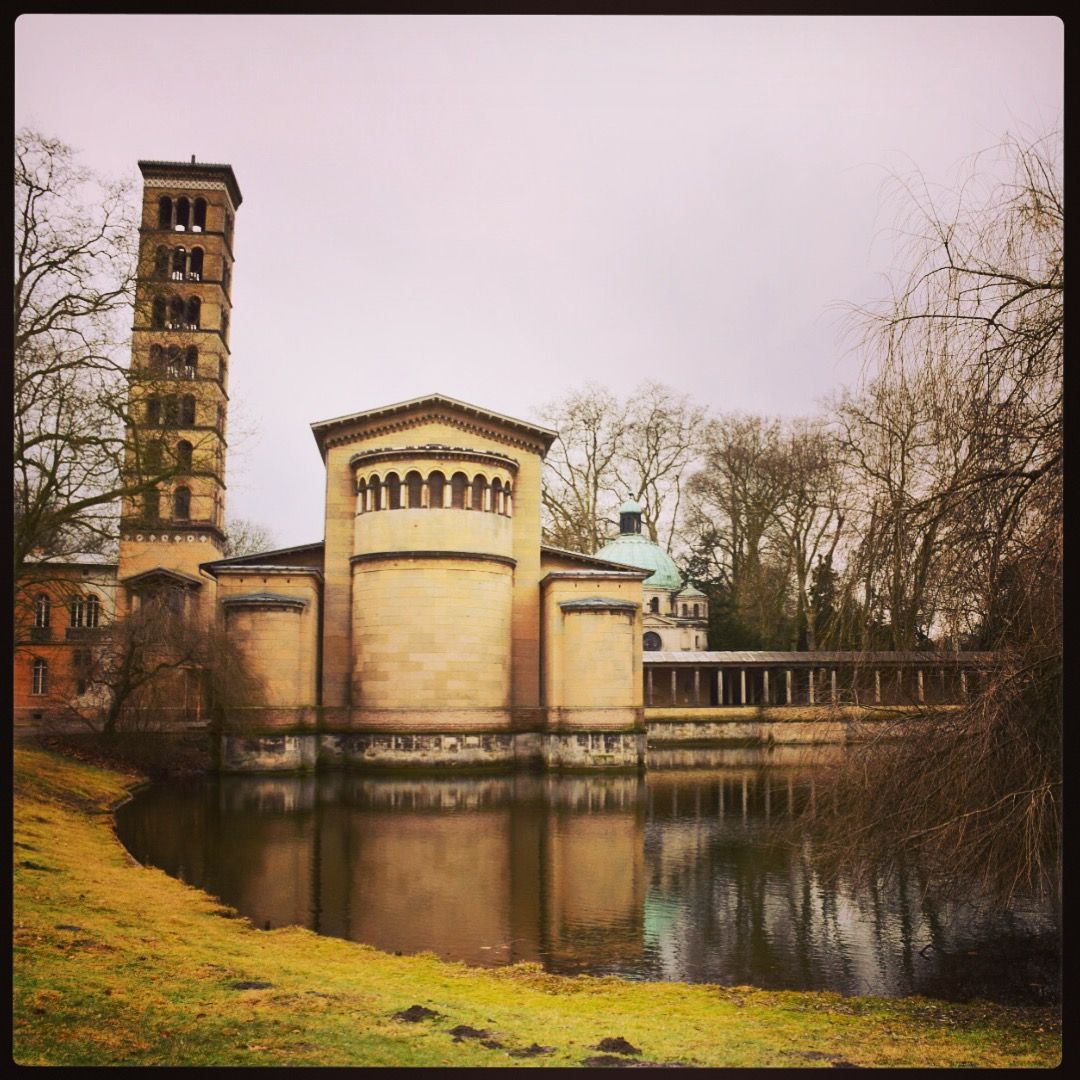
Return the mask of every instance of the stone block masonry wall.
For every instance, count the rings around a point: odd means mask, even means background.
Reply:
[[[353,639],[355,651],[352,698],[362,724],[376,710],[397,710],[396,721],[406,728],[441,726],[431,712],[476,711],[475,722],[496,727],[509,727],[511,663],[510,635],[513,585],[513,567],[500,562],[440,557],[404,555],[391,559],[353,564]],[[418,710],[412,718],[407,710]]]

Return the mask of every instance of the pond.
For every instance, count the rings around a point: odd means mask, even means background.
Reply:
[[[909,995],[1031,1003],[1058,999],[1057,939],[1050,913],[1034,905],[995,915],[974,904],[947,903],[925,892],[916,867],[868,890],[827,884],[815,870],[810,848],[770,844],[779,826],[812,794],[812,769],[752,767],[650,769],[645,775],[408,777],[331,771],[303,777],[221,777],[150,787],[117,813],[117,832],[134,857],[222,899],[265,929],[293,924],[405,954],[426,950],[479,967],[533,961],[555,972],[893,996]]]

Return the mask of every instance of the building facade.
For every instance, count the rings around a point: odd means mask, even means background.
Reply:
[[[642,532],[642,512],[640,503],[629,497],[620,508],[620,535],[595,553],[598,558],[647,570],[651,573],[643,582],[643,646],[646,652],[704,651],[707,647],[708,600],[700,590],[684,581],[668,553]]]
[[[287,768],[342,761],[373,765],[488,764],[525,761],[556,766],[640,766],[645,751],[641,672],[643,571],[541,544],[541,464],[556,432],[438,394],[315,423],[311,428],[326,468],[326,510],[321,539],[308,545],[241,558],[223,558],[234,219],[242,198],[230,165],[192,162],[140,161],[144,183],[132,344],[127,466],[141,477],[164,476],[147,495],[122,501],[118,563],[96,570],[95,589],[118,625],[166,595],[170,610],[219,637],[245,670],[244,690],[227,701],[221,752],[226,769]],[[33,626],[36,596],[23,603],[29,614],[18,627],[16,722],[64,712],[77,686],[69,663],[40,655],[51,624]]]

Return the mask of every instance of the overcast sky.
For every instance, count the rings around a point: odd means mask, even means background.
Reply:
[[[437,391],[512,415],[534,418],[538,407],[591,379],[623,393],[649,377],[692,395],[715,412],[809,413],[823,395],[858,375],[840,335],[836,303],[880,297],[892,256],[881,198],[885,173],[919,166],[932,181],[947,181],[959,160],[1011,134],[1041,134],[1061,123],[1064,27],[1049,17],[110,16],[28,15],[16,22],[16,120],[75,145],[84,164],[107,175],[135,175],[139,158],[229,162],[245,197],[236,221],[231,424],[255,433],[230,451],[228,512],[271,526],[281,546],[321,539],[324,479],[309,423]]]

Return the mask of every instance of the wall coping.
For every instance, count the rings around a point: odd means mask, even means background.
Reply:
[[[383,561],[397,559],[419,559],[423,560],[442,559],[459,559],[495,562],[513,567],[517,566],[517,560],[508,556],[478,552],[443,550],[419,550],[415,551],[386,551],[363,553],[350,557],[350,565],[370,561]]]

